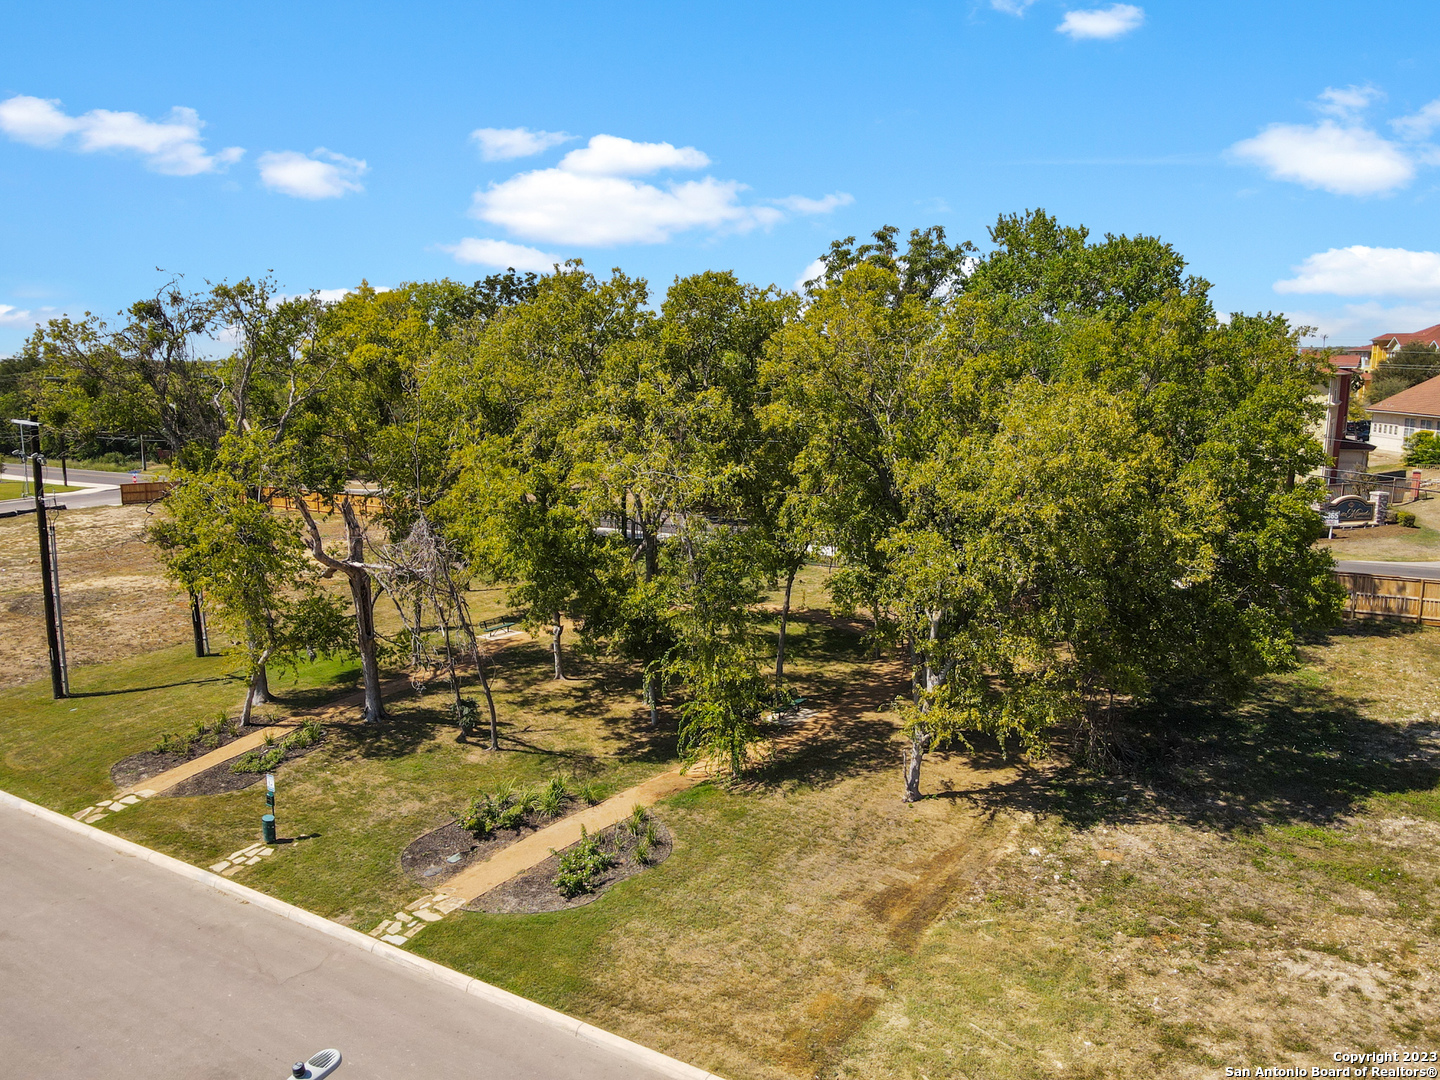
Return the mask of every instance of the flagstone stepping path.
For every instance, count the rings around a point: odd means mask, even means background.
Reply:
[[[255,843],[230,855],[225,859],[209,867],[212,872],[228,877],[232,876],[243,867],[256,864],[265,858],[274,855],[277,849],[262,843]]]

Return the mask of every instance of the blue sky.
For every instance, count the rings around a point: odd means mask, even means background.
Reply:
[[[1440,67],[1433,58],[1440,11],[1433,3],[1211,2],[1117,4],[972,0],[946,4],[486,4],[10,5],[0,46],[0,354],[16,349],[37,319],[89,310],[108,316],[179,271],[192,283],[273,272],[288,292],[449,276],[472,281],[502,264],[578,256],[598,272],[615,265],[650,279],[658,295],[675,275],[726,267],[755,282],[792,286],[831,239],[879,227],[943,225],[951,237],[980,241],[998,214],[1039,206],[1092,231],[1159,234],[1212,283],[1220,310],[1283,310],[1344,344],[1440,322],[1440,237],[1435,236],[1440,149]]]

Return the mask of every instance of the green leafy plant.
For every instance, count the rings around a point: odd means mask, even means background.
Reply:
[[[649,816],[645,807],[637,804],[633,809],[626,824],[633,836],[637,838],[641,837],[649,820]]]
[[[588,805],[596,805],[605,798],[604,786],[594,781],[586,781],[579,785],[577,795]]]
[[[478,702],[469,698],[463,698],[453,709],[455,721],[463,737],[467,738],[479,727],[480,721]]]
[[[554,777],[540,793],[537,802],[537,810],[546,817],[553,817],[558,816],[569,794],[563,780],[559,777]]]
[[[634,850],[634,857],[639,864],[648,866],[652,859],[652,855],[651,844],[647,836],[642,835],[637,841]]]
[[[188,756],[198,747],[208,750],[218,748],[223,740],[238,735],[238,721],[228,718],[224,711],[219,711],[213,723],[207,725],[204,721],[195,721],[188,733],[169,732],[162,735],[152,749],[158,753]]]
[[[614,856],[602,848],[598,837],[591,836],[582,825],[582,835],[580,841],[568,851],[561,855],[557,875],[552,883],[568,899],[593,891],[598,877],[615,864]]]
[[[307,718],[298,729],[278,739],[271,733],[267,733],[261,747],[242,754],[230,765],[233,773],[262,773],[272,771],[283,763],[290,751],[308,748],[318,742],[323,734],[323,727],[314,718]]]
[[[470,803],[468,807],[457,816],[462,827],[478,836],[486,836],[499,829],[518,829],[526,823],[526,818],[538,810],[545,794],[529,788],[517,789],[513,784],[505,783],[488,792],[481,792]]]
[[[1397,523],[1403,527],[1412,528],[1418,528],[1417,516],[1413,512],[1405,511],[1396,511],[1396,517]]]
[[[1405,464],[1415,466],[1440,465],[1440,433],[1422,430],[1416,432],[1405,441]]]

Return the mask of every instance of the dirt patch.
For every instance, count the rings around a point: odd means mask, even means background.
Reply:
[[[781,1051],[781,1061],[799,1075],[820,1075],[819,1070],[831,1065],[837,1059],[840,1048],[872,1017],[883,1000],[879,995],[865,994],[854,997],[841,997],[828,991],[822,991],[804,1008],[804,1022],[785,1030]]]
[[[232,770],[233,761],[224,761],[192,777],[161,793],[162,797],[186,797],[224,793],[245,789],[262,780],[265,774],[261,772],[236,772]],[[283,759],[272,771],[278,772],[280,768],[311,753],[325,743],[326,737],[322,735],[320,739],[307,747],[287,749]]]
[[[994,824],[984,823],[964,842],[941,850],[923,862],[904,867],[903,871],[909,879],[889,885],[868,897],[861,906],[886,926],[891,942],[899,949],[912,952],[924,934],[956,901],[997,856]]]
[[[592,891],[567,899],[552,883],[559,869],[560,856],[575,846],[567,847],[518,876],[491,890],[465,905],[464,910],[501,914],[518,913],[531,914],[571,909],[589,904],[614,885],[665,860],[673,851],[673,837],[663,825],[654,820],[655,842],[651,845],[649,861],[642,864],[635,856],[636,839],[625,823],[605,829],[596,835],[604,849],[616,856],[616,863],[595,881]]]
[[[193,640],[188,599],[166,579],[153,547],[144,541],[144,531],[158,509],[134,505],[70,510],[53,515],[57,536],[60,593],[67,656],[72,670],[186,643]],[[45,676],[48,667],[35,518],[27,516],[0,520],[0,687],[19,685]],[[321,524],[322,533],[330,537],[342,526],[328,519]],[[218,627],[212,627],[212,649],[224,647]]]

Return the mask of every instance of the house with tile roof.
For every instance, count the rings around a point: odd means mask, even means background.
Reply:
[[[1406,439],[1419,430],[1440,431],[1440,375],[1368,406],[1371,419],[1370,440],[1378,449],[1402,455]]]
[[[1440,323],[1416,332],[1390,332],[1373,338],[1371,342],[1371,362],[1369,366],[1372,368],[1410,342],[1420,342],[1428,345],[1434,349],[1440,349]]]

